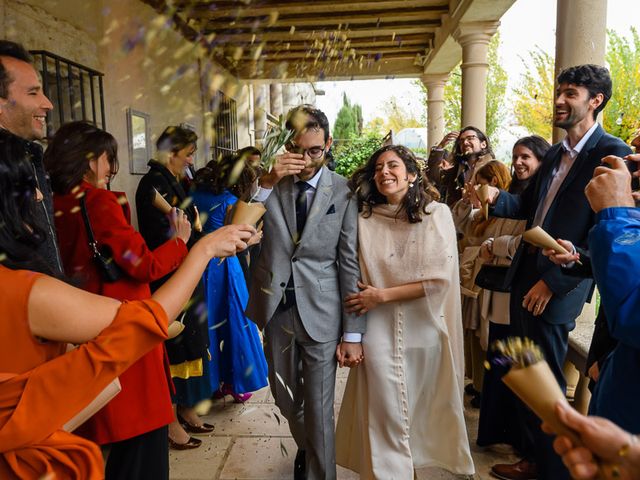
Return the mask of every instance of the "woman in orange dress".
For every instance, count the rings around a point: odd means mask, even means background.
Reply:
[[[91,442],[63,430],[63,426],[80,412],[115,378],[167,337],[167,323],[180,312],[212,256],[230,256],[243,249],[255,230],[248,226],[231,226],[206,236],[192,248],[182,265],[169,281],[148,300],[123,302],[82,291],[48,275],[48,266],[36,255],[36,247],[44,237],[34,214],[37,199],[36,182],[22,144],[15,141],[15,137],[0,132],[0,354],[0,479],[38,479],[44,477],[64,479],[100,479],[105,475],[100,449]],[[66,343],[81,344],[77,349],[65,354]]]

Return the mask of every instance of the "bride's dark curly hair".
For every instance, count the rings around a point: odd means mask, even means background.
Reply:
[[[408,174],[416,175],[416,179],[409,188],[398,210],[398,215],[405,211],[410,223],[417,223],[422,221],[422,214],[428,214],[426,208],[433,201],[438,201],[440,197],[439,193],[428,180],[424,172],[426,164],[425,160],[418,160],[411,150],[401,145],[388,145],[377,150],[366,163],[356,170],[349,181],[349,187],[357,198],[359,211],[366,218],[371,215],[373,206],[388,203],[386,197],[379,192],[374,181],[376,162],[384,152],[393,151],[403,162]]]

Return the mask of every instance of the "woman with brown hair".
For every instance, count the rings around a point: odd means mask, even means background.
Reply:
[[[457,474],[474,474],[463,413],[462,388],[464,379],[457,253],[453,221],[448,207],[436,201],[439,196],[424,175],[424,170],[410,150],[401,146],[386,146],[376,151],[366,164],[353,174],[350,185],[358,200],[359,259],[362,273],[361,292],[347,296],[345,309],[367,315],[367,330],[362,339],[365,360],[362,366],[351,370],[341,408],[336,435],[336,462],[357,472],[364,478],[413,478],[415,469],[432,466],[445,468]]]

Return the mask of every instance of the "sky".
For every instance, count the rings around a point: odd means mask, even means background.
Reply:
[[[508,73],[510,86],[518,85],[519,80],[526,68],[521,59],[538,46],[553,55],[555,50],[556,0],[517,0],[510,10],[503,16],[499,30],[501,35],[501,46],[499,52],[503,66]],[[413,85],[414,79],[396,79],[390,80],[349,81],[335,82],[318,82],[317,87],[325,92],[325,96],[318,96],[316,103],[327,115],[332,125],[342,104],[342,95],[345,91],[350,100],[361,105],[365,124],[370,120],[381,115],[382,106],[392,95],[398,99],[398,103],[413,113],[419,118],[424,115],[424,107],[415,99],[419,97],[419,87]],[[607,17],[607,27],[625,36],[632,25],[640,25],[640,0],[608,0]]]

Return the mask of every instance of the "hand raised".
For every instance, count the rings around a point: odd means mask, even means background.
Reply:
[[[186,244],[189,240],[192,230],[191,225],[184,211],[174,207],[171,210],[169,214],[169,219],[171,227],[174,233],[175,237],[180,238]]]
[[[459,135],[459,131],[453,131],[448,133],[443,137],[443,138],[438,145],[438,148],[444,148],[450,144],[450,143],[455,142]]]
[[[280,180],[286,176],[299,174],[307,166],[302,154],[287,152],[281,155],[278,155],[271,171],[263,175],[260,179],[259,183],[261,187],[268,188],[273,188]]]
[[[220,228],[202,238],[198,243],[199,245],[202,241],[206,254],[211,258],[215,257],[222,258],[232,256],[241,251],[247,248],[247,243],[252,236],[257,234],[256,229],[249,225],[228,225]]]
[[[634,207],[635,205],[631,190],[631,175],[622,158],[610,155],[602,159],[602,163],[610,166],[600,166],[595,169],[593,178],[587,185],[585,189],[586,196],[593,210],[597,213],[605,208],[618,207]]]

